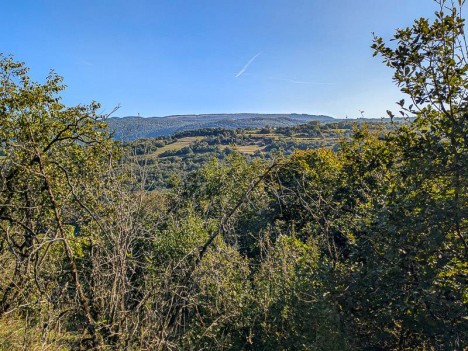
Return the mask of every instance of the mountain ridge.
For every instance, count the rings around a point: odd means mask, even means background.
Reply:
[[[292,126],[314,121],[326,123],[340,121],[329,116],[292,113],[275,114],[253,113],[218,113],[216,114],[200,114],[172,115],[160,117],[148,117],[136,116],[114,117],[108,119],[107,122],[116,139],[121,140],[133,140],[141,138],[146,138],[162,136],[167,136],[178,132],[206,128],[244,129],[253,128]]]

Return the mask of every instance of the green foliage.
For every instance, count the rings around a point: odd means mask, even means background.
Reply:
[[[193,209],[189,208],[177,213],[177,217],[168,219],[160,233],[159,232],[154,242],[154,258],[162,265],[166,265],[170,262],[178,263],[185,258],[194,254],[194,251],[206,241],[210,232],[215,228],[215,224],[206,223],[194,213]],[[179,219],[180,217],[184,218],[183,223]]]
[[[198,350],[205,349],[230,350],[241,349],[245,342],[244,337],[245,330],[249,323],[247,313],[250,309],[253,302],[253,298],[250,280],[249,281],[250,271],[248,260],[240,255],[238,251],[224,243],[220,242],[207,253],[194,274],[194,278],[200,291],[194,299],[192,321],[187,332],[181,339],[180,344],[182,349],[194,349]]]
[[[256,301],[254,309],[254,323],[252,345],[247,349],[276,350],[347,350],[344,336],[341,331],[340,320],[336,303],[330,299],[326,283],[320,275],[322,270],[320,256],[320,251],[314,241],[309,239],[307,244],[295,238],[280,236],[277,242],[272,246],[268,256],[262,264],[254,279]]]
[[[190,177],[191,173],[201,168],[213,158],[223,160],[236,151],[242,153],[253,159],[273,159],[280,154],[288,156],[296,150],[304,150],[323,147],[338,148],[339,140],[343,138],[350,139],[352,135],[353,122],[346,122],[330,123],[321,125],[317,122],[312,122],[307,124],[294,127],[283,127],[270,130],[268,134],[263,134],[258,130],[230,130],[219,128],[180,132],[168,137],[138,140],[125,144],[131,150],[128,159],[131,162],[147,168],[148,190],[171,187],[168,181],[174,174],[181,178]],[[381,128],[381,123],[371,122],[368,127],[372,130]],[[391,128],[388,123],[385,128]]]
[[[62,78],[52,72],[44,84],[34,83],[27,77],[28,69],[11,58],[0,56],[0,143],[4,156],[0,161],[0,259],[2,263],[0,286],[0,316],[18,310],[27,310],[32,322],[49,324],[58,315],[69,308],[75,298],[79,302],[73,314],[87,320],[89,326],[94,323],[83,279],[86,274],[79,266],[79,260],[85,256],[84,251],[92,237],[91,233],[80,232],[80,228],[94,219],[89,209],[98,206],[97,201],[102,188],[103,170],[112,158],[115,150],[102,116],[96,114],[100,105],[93,103],[88,106],[65,107],[58,96],[63,89]]]
[[[141,140],[125,145],[124,156],[116,163],[116,144],[111,140],[95,104],[69,108],[60,103],[61,78],[52,73],[44,85],[30,82],[24,65],[4,56],[0,61],[0,186],[0,348],[30,349],[168,350],[464,350],[468,345],[468,258],[467,231],[468,227],[467,56],[461,7],[441,0],[433,23],[421,18],[410,28],[397,30],[392,48],[376,37],[373,48],[395,72],[394,79],[413,104],[399,103],[407,124],[318,124],[254,131],[205,130],[185,132],[171,139]],[[263,157],[229,151],[230,145],[263,148]],[[280,149],[286,152],[282,157],[272,151]],[[16,331],[5,330],[10,323]]]

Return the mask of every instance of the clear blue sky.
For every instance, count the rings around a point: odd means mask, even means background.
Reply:
[[[31,74],[35,80],[43,81],[50,68],[64,76],[68,88],[63,98],[67,104],[87,103],[92,100],[102,102],[102,112],[109,112],[115,105],[122,105],[116,116],[134,115],[157,116],[192,113],[251,112],[278,113],[289,112],[331,115],[335,117],[359,117],[359,109],[365,110],[365,117],[381,117],[387,109],[396,109],[394,102],[401,97],[391,81],[391,71],[382,64],[380,58],[372,58],[371,31],[389,39],[395,28],[410,25],[415,17],[432,16],[436,6],[432,0],[103,0],[2,0],[1,5],[2,19],[0,23],[0,52],[11,54],[31,67]]]

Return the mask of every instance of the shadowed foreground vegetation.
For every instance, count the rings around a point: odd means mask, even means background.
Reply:
[[[148,160],[172,156],[157,151],[169,142],[136,142],[126,146],[113,141],[98,105],[67,107],[60,101],[61,78],[52,73],[43,85],[30,81],[26,66],[2,55],[0,64],[0,350],[440,350],[465,350],[468,346],[468,237],[468,201],[467,51],[460,8],[443,1],[434,23],[420,18],[408,29],[398,30],[392,48],[376,36],[373,48],[395,72],[394,79],[412,103],[400,102],[402,116],[415,117],[415,121],[386,129],[357,126],[348,130],[348,137],[334,140],[333,147],[307,147],[290,154],[270,153],[268,157],[250,157],[234,151],[212,157],[184,178],[180,169],[162,186],[154,186],[154,169]],[[311,125],[288,131],[294,135],[305,130],[323,131]],[[239,135],[220,131],[212,137],[235,138]],[[200,146],[201,140],[191,139],[187,153],[197,154],[191,143]],[[282,133],[265,129],[264,137]],[[321,136],[302,136],[312,142]],[[181,147],[163,152],[181,152]]]

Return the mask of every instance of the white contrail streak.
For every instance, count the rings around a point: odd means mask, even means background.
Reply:
[[[244,74],[245,72],[248,68],[255,60],[256,58],[262,54],[262,52],[259,52],[249,60],[245,66],[235,75],[235,78],[237,78]]]

